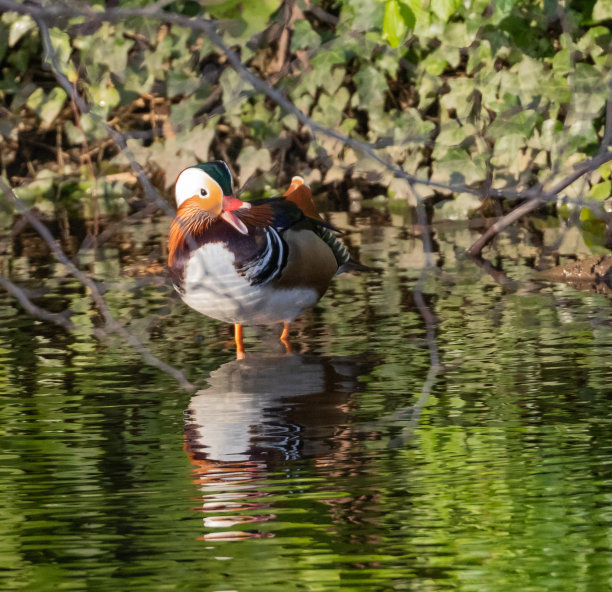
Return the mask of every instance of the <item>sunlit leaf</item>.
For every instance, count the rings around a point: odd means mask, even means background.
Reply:
[[[106,116],[112,107],[116,106],[120,100],[119,92],[110,84],[103,82],[102,84],[90,87],[90,91],[91,99],[98,113],[103,116]]]
[[[593,6],[592,15],[593,19],[598,22],[606,20],[612,19],[612,0],[597,0]]]
[[[30,15],[21,15],[10,25],[8,40],[8,47],[14,47],[22,37],[31,31],[36,28],[36,24]]]
[[[407,29],[413,29],[415,22],[414,14],[408,5],[399,0],[386,0],[383,24],[383,38],[386,39],[393,48],[397,47],[400,43]]]
[[[49,34],[54,53],[53,56],[46,56],[46,59],[54,62],[68,78],[71,82],[75,82],[78,77],[76,70],[70,59],[72,51],[70,36],[55,26],[49,30]]]
[[[271,168],[272,164],[269,150],[263,148],[259,149],[253,146],[246,146],[241,151],[236,160],[237,163],[240,168],[240,179],[241,183],[245,183],[256,171],[265,172]]]
[[[433,166],[432,180],[444,183],[453,183],[458,185],[469,184],[484,180],[486,176],[486,168],[483,158],[473,157],[464,150],[459,148],[452,148],[442,157]]]
[[[49,93],[45,101],[40,110],[41,123],[43,127],[48,128],[54,121],[61,111],[66,101],[67,95],[63,89],[59,87],[54,87]]]
[[[510,166],[517,158],[521,149],[525,147],[525,135],[521,133],[509,133],[500,137],[495,144],[493,157],[491,161],[493,165],[497,167]]]
[[[607,199],[612,193],[612,183],[609,179],[603,182],[595,185],[591,187],[588,194],[589,198],[600,201]]]
[[[456,12],[461,5],[461,0],[431,0],[430,4],[430,8],[436,16],[442,20],[442,21],[447,22],[452,15]]]

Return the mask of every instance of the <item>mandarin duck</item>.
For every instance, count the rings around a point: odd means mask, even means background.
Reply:
[[[209,317],[234,324],[237,359],[244,359],[242,326],[284,323],[281,339],[287,351],[291,351],[288,339],[291,322],[307,308],[314,306],[326,291],[333,276],[344,271],[369,269],[353,260],[345,246],[336,238],[333,227],[319,217],[310,190],[301,177],[294,177],[284,196],[244,202],[234,197],[232,177],[227,164],[221,160],[189,167],[179,174],[175,186],[177,213],[170,228],[168,265],[174,287],[188,306]]]

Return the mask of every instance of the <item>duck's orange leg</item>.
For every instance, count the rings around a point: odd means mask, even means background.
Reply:
[[[236,348],[236,359],[240,360],[245,358],[245,352],[243,342],[243,329],[241,324],[236,323],[234,326],[234,332]]]
[[[292,349],[291,345],[289,341],[290,327],[290,322],[285,321],[283,325],[283,330],[280,337],[280,341],[282,342],[285,347],[286,353],[292,353]]]

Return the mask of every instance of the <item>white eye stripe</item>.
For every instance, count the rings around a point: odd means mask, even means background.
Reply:
[[[210,191],[206,188],[211,186],[212,183],[217,186],[220,193],[222,194],[221,189],[218,185],[215,180],[202,170],[194,167],[190,167],[181,172],[176,182],[175,189],[175,196],[177,208],[185,201],[195,195],[205,197],[210,196]]]

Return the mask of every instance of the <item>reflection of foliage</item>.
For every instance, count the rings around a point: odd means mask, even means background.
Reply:
[[[133,350],[118,341],[105,346],[95,340],[92,326],[98,313],[78,282],[66,278],[62,266],[41,266],[41,247],[31,230],[16,237],[13,278],[32,288],[45,288],[44,305],[54,311],[69,307],[78,330],[70,334],[22,313],[12,300],[0,294],[0,448],[1,452],[0,491],[2,589],[46,590],[68,584],[74,589],[117,590],[152,590],[170,581],[177,590],[422,590],[503,591],[568,589],[607,590],[609,581],[611,485],[609,412],[610,300],[560,287],[510,295],[473,265],[455,258],[471,241],[468,231],[448,229],[436,236],[440,251],[439,273],[430,275],[425,291],[438,320],[438,342],[444,366],[414,438],[406,448],[387,451],[386,444],[402,422],[373,424],[414,401],[428,366],[423,324],[410,297],[424,257],[420,239],[406,236],[401,224],[374,227],[358,216],[351,237],[384,272],[335,282],[319,312],[307,314],[299,323],[301,346],[324,356],[361,353],[377,367],[363,376],[363,389],[356,392],[326,456],[272,463],[256,483],[239,480],[213,492],[231,502],[260,500],[277,518],[257,526],[276,537],[229,543],[196,540],[211,530],[193,510],[202,498],[183,446],[183,413],[191,399],[168,376],[144,366]],[[140,284],[129,275],[149,266],[163,243],[164,224],[134,225],[82,263],[108,288],[106,299],[114,315],[151,348],[203,386],[209,373],[233,357],[220,343],[230,332],[222,325],[185,308],[166,286]],[[519,280],[530,275],[532,234],[515,246],[502,245],[501,263]],[[215,513],[218,517],[251,515],[250,505]],[[267,426],[282,438],[284,424],[273,421]]]
[[[406,186],[386,167],[336,139],[319,134],[313,143],[308,129],[252,87],[230,66],[220,49],[202,32],[172,23],[173,17],[212,17],[226,45],[237,49],[243,62],[318,123],[373,145],[382,157],[423,180],[487,196],[490,187],[510,193],[565,176],[572,166],[596,154],[603,138],[610,63],[610,31],[605,25],[609,10],[607,2],[599,0],[590,8],[567,7],[540,0],[511,0],[506,2],[435,0],[427,5],[415,0],[302,2],[270,0],[246,4],[232,0],[208,5],[204,12],[193,2],[174,2],[150,19],[141,14],[117,23],[119,12],[106,11],[101,21],[92,14],[49,18],[51,39],[60,67],[88,101],[94,114],[76,114],[62,88],[40,68],[38,29],[30,16],[9,11],[2,15],[0,45],[5,81],[0,91],[8,107],[1,127],[3,165],[8,176],[37,183],[23,193],[33,200],[42,196],[68,203],[95,195],[121,194],[121,208],[133,177],[116,175],[126,161],[95,120],[100,117],[129,136],[128,144],[137,160],[165,173],[165,187],[171,184],[180,168],[212,156],[225,158],[239,168],[242,182],[260,172],[250,189],[276,185],[276,177],[302,171],[310,182],[357,185],[371,194],[382,190],[392,197],[406,197]],[[590,205],[601,218],[601,203],[610,196],[608,169],[591,175]],[[94,187],[81,185],[81,168],[90,163],[87,175],[99,177]],[[570,198],[582,195],[585,185],[579,181],[566,190]],[[94,206],[104,213],[117,209],[112,200]],[[419,197],[433,196],[433,187],[420,187]],[[133,9],[131,3],[120,1],[118,11]],[[3,7],[18,6],[3,0]]]

